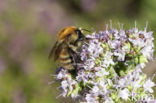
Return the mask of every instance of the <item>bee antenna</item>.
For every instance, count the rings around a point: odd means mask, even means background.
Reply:
[[[90,32],[92,31],[85,29],[81,29],[88,32]]]
[[[78,28],[81,30],[88,31],[86,32],[90,32],[92,31],[82,28]]]

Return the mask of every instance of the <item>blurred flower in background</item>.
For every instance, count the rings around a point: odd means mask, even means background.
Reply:
[[[43,0],[45,1],[35,0],[31,1],[25,0],[0,0],[0,92],[0,103],[20,103],[18,102],[27,103],[62,103],[62,99],[66,103],[74,103],[70,99],[64,100],[63,98],[59,99],[55,99],[60,93],[55,89],[57,86],[57,84],[52,86],[46,84],[53,78],[48,75],[51,74],[55,74],[56,64],[48,60],[48,55],[51,48],[56,39],[56,35],[60,29],[66,26],[73,25],[87,29],[92,28],[98,30],[106,28],[104,26],[111,18],[116,26],[120,22],[127,24],[123,26],[126,28],[133,27],[134,21],[136,20],[139,28],[143,28],[147,20],[149,23],[149,30],[156,31],[156,0],[120,0],[116,1],[112,0],[79,0],[67,0],[69,1],[61,0]],[[155,61],[148,66],[148,68],[144,70],[150,75],[155,73]],[[155,32],[154,33],[155,38]]]
[[[2,72],[3,74],[4,69],[5,71],[6,65],[6,64],[3,58],[1,56],[0,59],[0,76]]]

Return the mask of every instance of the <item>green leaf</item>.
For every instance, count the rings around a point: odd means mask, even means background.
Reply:
[[[147,58],[145,58],[142,54],[139,58],[139,62],[141,63],[145,63],[148,62]]]
[[[98,59],[96,59],[95,62],[96,65],[99,65],[101,61]]]
[[[75,95],[79,93],[78,92],[82,90],[83,89],[79,86],[78,82],[75,86],[75,90],[74,88],[73,92]]]
[[[131,91],[132,90],[132,86],[130,85],[128,85],[128,90]]]
[[[67,97],[69,97],[72,93],[73,91],[72,90],[68,92]]]
[[[101,44],[102,48],[105,48],[106,46],[106,44]]]

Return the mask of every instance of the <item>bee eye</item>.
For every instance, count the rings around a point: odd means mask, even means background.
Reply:
[[[72,35],[70,34],[68,34],[67,37],[68,38]]]
[[[74,31],[79,35],[81,34],[81,31],[79,30]]]
[[[83,40],[84,39],[84,35],[82,33],[78,28],[75,32],[78,34],[79,38],[79,40]]]

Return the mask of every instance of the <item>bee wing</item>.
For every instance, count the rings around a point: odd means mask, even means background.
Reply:
[[[58,43],[56,42],[52,48],[49,54],[48,58],[51,59],[54,53],[54,52],[56,49]]]
[[[62,42],[61,44],[57,42],[56,42],[52,49],[51,49],[48,59],[49,57],[49,59],[53,57],[51,56],[54,56],[54,60],[58,60],[56,59],[58,58],[62,48]]]

